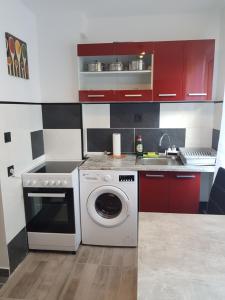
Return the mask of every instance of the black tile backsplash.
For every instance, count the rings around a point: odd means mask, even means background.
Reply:
[[[186,129],[180,128],[173,128],[165,129],[161,128],[155,129],[149,128],[151,129],[136,129],[135,132],[135,136],[140,135],[142,136],[144,149],[145,152],[150,151],[163,151],[169,147],[169,142],[167,137],[164,138],[162,142],[162,147],[159,147],[159,145],[160,137],[165,133],[166,133],[170,136],[171,144],[172,145],[176,145],[176,147],[184,147],[185,143]]]
[[[43,127],[45,129],[81,129],[82,127],[82,120],[81,105],[79,104],[45,104],[43,105],[42,105]]]
[[[8,245],[9,264],[10,266],[10,273],[12,273],[16,268],[23,260],[27,254],[28,250],[27,237],[26,229],[24,227],[12,240]]]
[[[43,134],[43,130],[39,130],[37,131],[31,132],[31,137],[32,155],[33,159],[35,159],[39,157],[44,154],[44,143]]]
[[[160,103],[128,103],[126,104],[110,104],[110,127],[113,128],[159,128]]]
[[[121,133],[121,149],[122,153],[133,153],[134,151],[134,129],[128,129],[96,128],[90,128],[92,129],[87,129],[87,151],[90,152],[103,152],[106,150],[110,152],[112,152],[112,134],[115,133]]]
[[[219,137],[220,135],[220,131],[221,130],[213,129],[212,140],[212,148],[216,150],[218,150]]]

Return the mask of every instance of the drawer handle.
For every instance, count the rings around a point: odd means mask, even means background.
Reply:
[[[104,97],[106,96],[103,94],[101,94],[97,95],[99,94],[93,95],[94,94],[90,94],[89,93],[88,98],[94,98],[99,97],[97,98]]]
[[[158,94],[159,97],[175,97],[178,95],[176,94]]]
[[[190,93],[187,95],[192,96],[207,96],[207,93]]]
[[[145,176],[149,178],[163,178],[166,176],[164,175],[156,175],[146,174]]]
[[[185,178],[183,179],[188,178],[186,179],[190,178],[188,179],[195,178],[197,177],[194,175],[176,175],[176,178],[181,179]]]
[[[144,95],[140,94],[125,94],[125,97],[141,97]]]

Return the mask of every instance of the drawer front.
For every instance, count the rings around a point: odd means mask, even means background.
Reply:
[[[79,92],[79,101],[82,102],[107,102],[114,101],[115,97],[114,92],[111,90],[82,90],[80,91]]]
[[[115,91],[115,99],[118,101],[132,102],[133,101],[152,101],[152,91],[150,90],[124,90],[122,91]]]

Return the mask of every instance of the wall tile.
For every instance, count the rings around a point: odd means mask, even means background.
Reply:
[[[79,129],[45,129],[44,132],[44,146],[47,160],[78,160],[82,159],[82,149],[81,134],[81,130]]]
[[[110,152],[112,152],[112,134],[115,133],[121,133],[121,149],[122,153],[133,153],[134,151],[134,129],[104,129],[96,128],[94,129],[87,129],[87,151],[90,152],[103,152],[106,150]]]
[[[81,105],[79,104],[44,104],[43,106],[42,104],[43,124],[43,128],[46,129],[80,129],[81,127]]]
[[[35,159],[43,155],[44,155],[44,145],[43,134],[43,130],[37,130],[39,131],[35,131],[31,132],[31,137],[32,155],[33,159]]]
[[[212,129],[210,128],[187,128],[186,131],[186,147],[210,147],[211,149],[212,141]]]
[[[9,262],[10,266],[10,273],[12,273],[15,269],[22,261],[24,259],[28,252],[27,236],[26,229],[24,228],[18,233],[8,245]]]
[[[158,103],[128,103],[124,104],[110,104],[110,127],[113,128],[158,128],[159,124],[160,104]]]
[[[144,150],[145,152],[150,151],[163,151],[169,147],[169,145],[168,138],[165,137],[162,144],[162,147],[159,147],[159,144],[160,138],[164,133],[168,133],[170,137],[172,145],[176,145],[176,147],[184,147],[185,145],[185,138],[186,130],[182,128],[175,128],[173,129],[136,129],[135,132],[135,136],[140,135],[141,135],[143,140]]]
[[[216,129],[213,129],[212,138],[212,148],[216,150],[218,150],[219,139],[220,135],[220,131]]]
[[[160,128],[185,128],[189,127],[196,128],[203,128],[207,125],[208,128],[213,128],[213,119],[214,103],[160,103]]]
[[[215,103],[214,106],[214,117],[213,128],[219,130],[221,129],[221,121],[222,117],[223,103]]]
[[[83,123],[83,128],[97,128],[95,127],[102,128],[110,128],[110,104],[84,104],[82,105]]]

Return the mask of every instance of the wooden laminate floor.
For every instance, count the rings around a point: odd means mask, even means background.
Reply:
[[[137,248],[117,248],[103,247],[81,246],[76,255],[67,254],[45,253],[36,253],[38,252],[29,253],[24,261],[12,275],[4,286],[0,290],[0,300],[16,299],[45,300],[73,300],[133,300],[137,299]]]

